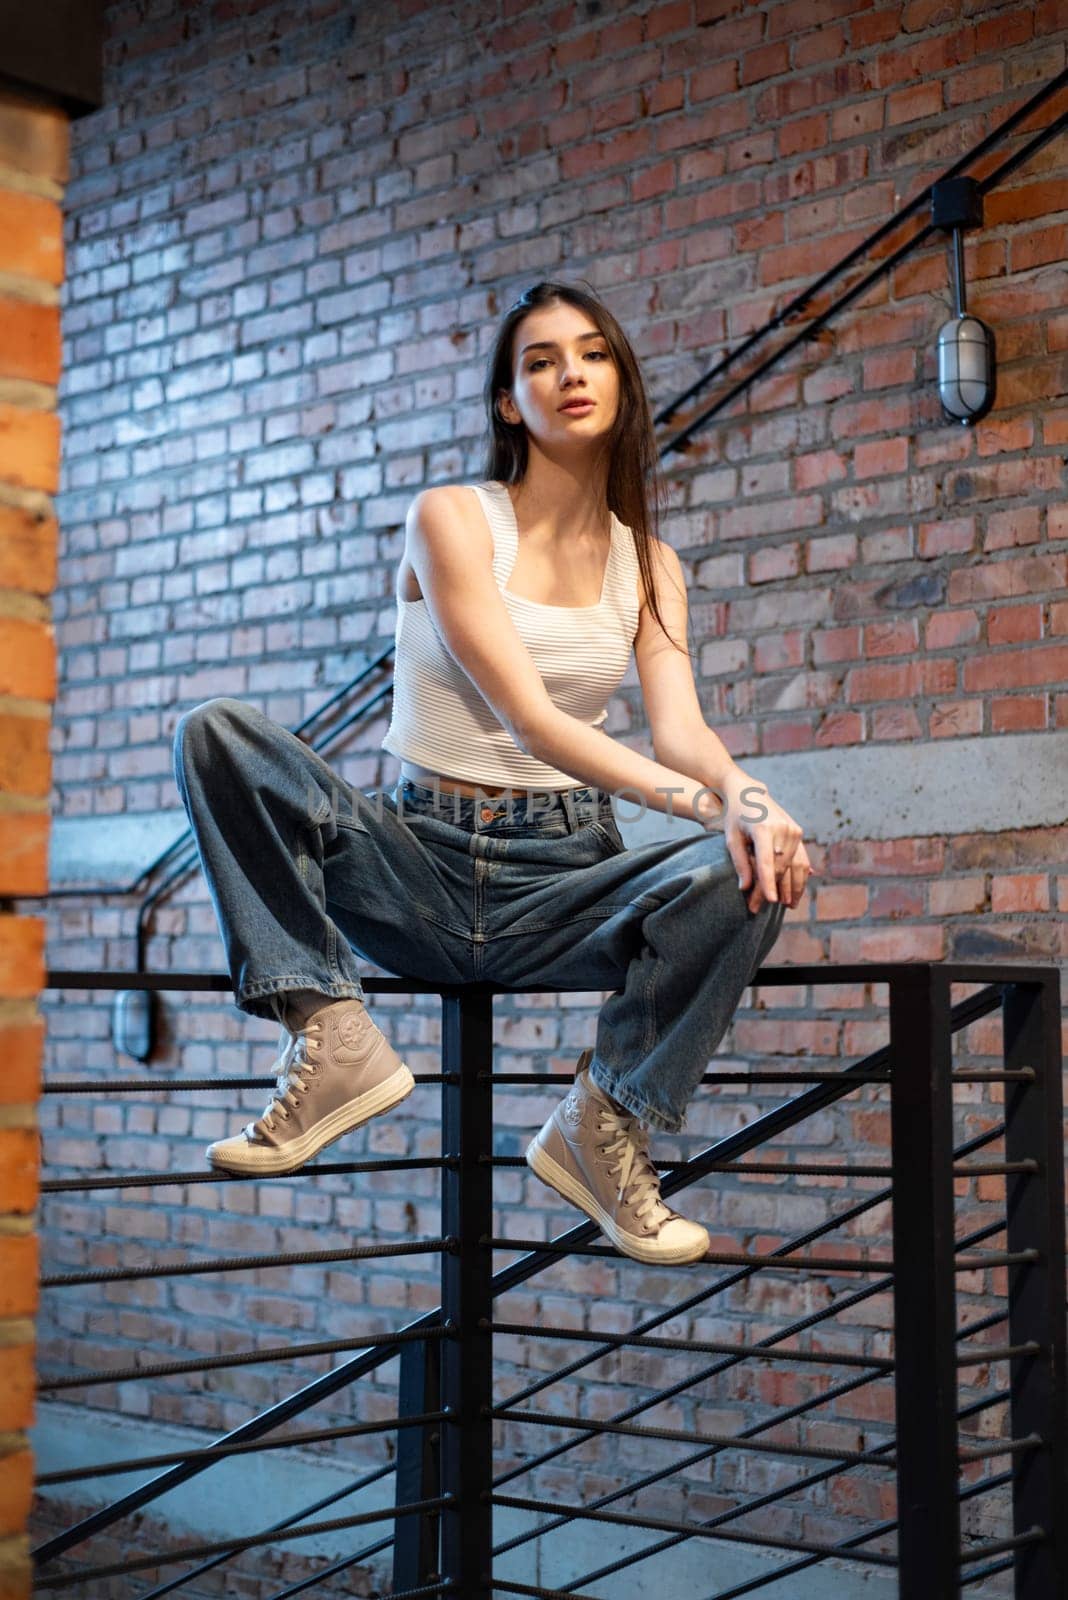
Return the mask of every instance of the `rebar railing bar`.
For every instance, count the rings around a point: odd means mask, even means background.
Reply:
[[[214,1091],[252,1091],[276,1087],[278,1079],[276,1075],[238,1078],[195,1078],[89,1079],[52,1081],[42,1086],[42,1093],[48,1095],[89,1093],[120,1093]],[[440,1084],[443,1080],[442,1074],[414,1074],[416,1083]],[[262,1181],[263,1173],[253,1175]],[[224,1174],[227,1178],[236,1175]]]
[[[322,1497],[311,1505],[278,1521],[265,1531],[274,1531],[290,1527],[310,1516],[315,1515],[391,1475],[394,1469],[391,1463],[366,1473],[345,1486]],[[224,1552],[202,1562],[190,1571],[179,1574],[140,1596],[137,1600],[159,1600],[209,1571],[225,1564],[231,1558],[229,1553]]]
[[[1005,1539],[992,1542],[969,1551],[963,1551],[960,1557],[961,1564],[969,1564],[978,1560],[984,1560],[992,1556],[1045,1540],[1047,1536],[1046,1530],[1037,1526]]]
[[[886,1373],[894,1370],[894,1361],[889,1358],[829,1352],[812,1352],[772,1349],[753,1344],[741,1344],[722,1341],[688,1340],[636,1335],[626,1335],[617,1338],[617,1348],[634,1346],[685,1352],[735,1354],[779,1361],[809,1363],[825,1366],[845,1365],[861,1368],[877,1368]],[[533,1324],[524,1324],[492,1321],[491,1332],[519,1335],[531,1335],[546,1340],[571,1340],[585,1342],[602,1342],[607,1334],[593,1330],[550,1328]]]
[[[535,1585],[524,1584],[511,1580],[506,1580],[494,1575],[494,1593],[504,1593],[535,1597],[535,1600],[601,1600],[601,1597],[581,1592],[571,1588],[565,1590]]]
[[[1028,1341],[1020,1345],[1013,1345],[985,1348],[981,1351],[969,1355],[956,1357],[956,1364],[960,1368],[987,1364],[1000,1361],[1034,1357],[1043,1354],[1043,1347],[1036,1341]]]
[[[859,1165],[842,1165],[813,1163],[773,1162],[725,1162],[708,1165],[705,1169],[706,1174],[714,1173],[746,1175],[875,1178],[891,1176],[892,1168],[885,1164]],[[1024,1160],[1017,1162],[1007,1162],[955,1165],[952,1169],[954,1177],[972,1177],[1035,1172],[1039,1169],[1034,1161]],[[490,1157],[492,1166],[522,1168],[528,1166],[525,1157]]]
[[[352,1567],[392,1548],[395,1542],[393,1538],[387,1538],[367,1546],[357,1553],[336,1560],[312,1575],[274,1594],[269,1600],[291,1600],[298,1595],[327,1581]],[[447,1592],[453,1588],[450,1580],[442,1580],[442,1592]],[[152,1600],[151,1596],[144,1596],[141,1600]]]
[[[750,1252],[710,1251],[692,1266],[709,1265],[749,1266],[757,1270],[777,1269],[806,1270],[833,1273],[894,1273],[894,1260],[881,1258],[848,1258],[827,1256],[758,1254]],[[580,1245],[567,1249],[559,1244],[519,1239],[494,1238],[489,1241],[494,1251],[544,1251],[564,1255],[583,1255],[624,1258],[611,1246]],[[999,1266],[1032,1264],[1040,1259],[1040,1253],[1032,1248],[1016,1252],[990,1252],[983,1256],[963,1257],[956,1262],[953,1270],[961,1273],[983,1270]]]
[[[703,1265],[721,1265],[751,1267],[756,1271],[771,1267],[798,1270],[817,1269],[832,1273],[893,1272],[893,1263],[891,1259],[796,1255],[780,1256],[740,1251],[709,1251],[700,1261],[690,1264],[691,1268]],[[536,1250],[560,1256],[578,1255],[614,1258],[622,1264],[628,1260],[611,1245],[580,1244],[569,1247],[561,1244],[521,1239],[493,1238],[488,1241],[493,1250],[529,1252]],[[979,1264],[971,1263],[972,1270]]]
[[[1039,1170],[1039,1164],[1035,1159],[1027,1158],[1022,1160],[958,1165],[954,1165],[952,1169],[953,1176],[967,1177],[1018,1174],[1036,1174]]]
[[[227,1446],[210,1446],[113,1461],[35,1475],[37,1487],[43,1487],[159,1467],[192,1458],[209,1459],[225,1459],[234,1456],[301,1446],[368,1434],[393,1431],[445,1419],[446,1412],[436,1411],[408,1417],[397,1417],[378,1422],[366,1422],[316,1430],[308,1430],[274,1439]]]
[[[1008,1320],[1008,1311],[1007,1307],[993,1312],[971,1323],[962,1324],[957,1331],[958,1339],[966,1338]],[[991,1225],[993,1231],[997,1231],[997,1225]]]
[[[761,1069],[750,1071],[707,1073],[699,1080],[702,1085],[726,1084],[747,1087],[754,1083],[793,1084],[840,1082],[844,1068],[798,1071],[773,1071]],[[574,1075],[559,1072],[539,1073],[502,1073],[494,1072],[492,1076],[494,1085],[528,1085],[533,1086],[558,1085],[565,1088],[573,1083]],[[888,1072],[876,1071],[869,1074],[851,1073],[850,1085],[879,1084],[890,1084]]]
[[[720,1529],[708,1530],[668,1519],[615,1512],[593,1511],[586,1507],[574,1506],[570,1514],[581,1519],[610,1525],[684,1534],[688,1537],[717,1539],[742,1544],[756,1544],[767,1548],[815,1554],[822,1558],[836,1553],[833,1547],[814,1541]],[[531,1511],[554,1511],[554,1507],[544,1501],[515,1497],[493,1495],[493,1504],[506,1508]],[[896,1567],[896,1558],[879,1552],[865,1551],[854,1554],[851,1558],[874,1566]],[[495,1578],[493,1583],[498,1587],[508,1587]]]
[[[658,447],[660,459],[687,444],[692,436],[799,346],[810,340],[843,310],[866,293],[875,283],[892,274],[896,267],[939,230],[931,221],[921,225],[900,245],[837,297],[824,311],[810,318],[803,327],[730,387],[717,400],[705,408],[682,429]],[[840,275],[930,199],[932,184],[859,246],[850,251],[804,292],[803,304],[813,299],[827,282]],[[1068,113],[1042,131],[1010,159],[1012,167],[1020,164],[1056,135],[1068,121]],[[1014,122],[1012,117],[942,175],[942,180],[966,168],[982,151],[1004,138],[1004,130]],[[1061,73],[1020,109],[1025,116],[1068,78],[1068,74]],[[734,360],[757,342],[752,334],[739,348]],[[793,310],[792,304],[777,316],[779,326]],[[678,408],[677,401],[666,414],[667,420]],[[713,372],[725,370],[723,360]],[[1005,170],[1011,170],[1010,162],[1005,162]]]
[[[78,1193],[112,1189],[137,1188],[156,1188],[188,1185],[263,1182],[262,1174],[196,1170],[162,1174],[156,1173],[113,1174],[92,1180],[72,1179],[45,1180],[39,1186],[41,1193]],[[290,1172],[271,1175],[272,1184],[280,1179],[316,1176],[337,1176],[371,1172],[404,1171],[420,1169],[439,1169],[447,1164],[447,1158],[400,1158],[307,1165]]]
[[[948,1075],[951,1082],[1034,1082],[1035,1076],[1033,1069],[1025,1068],[1017,1070],[978,1070],[970,1072],[953,1072]]]
[[[717,1084],[747,1086],[755,1083],[790,1084],[838,1082],[843,1070],[839,1068],[803,1072],[788,1070],[778,1072],[764,1069],[707,1073],[699,1080],[704,1086]],[[552,1085],[569,1086],[573,1081],[573,1075],[558,1072],[538,1073],[503,1073],[493,1072],[493,1083],[501,1085]],[[1033,1081],[1033,1074],[1025,1070],[1014,1072],[992,1069],[959,1071],[950,1075],[953,1082],[990,1082]],[[850,1084],[891,1084],[889,1071],[874,1071],[869,1074],[851,1074]]]
[[[888,1455],[874,1464],[867,1453],[817,1445],[799,1445],[703,1430],[673,1429],[572,1417],[568,1415],[492,1407],[492,1416],[498,1421],[579,1430],[593,1438],[604,1433],[700,1446],[709,1444],[767,1455],[781,1455],[790,1458],[824,1460],[851,1465],[872,1464],[894,1467],[897,1458]]]
[[[218,1445],[262,1437],[337,1393],[398,1354],[406,1338],[425,1337],[440,1330],[440,1308],[422,1314],[396,1336],[328,1371],[216,1440]],[[45,1542],[33,1553],[40,1560],[47,1560],[66,1551],[196,1475],[211,1465],[186,1461],[167,1470]]]
[[[383,1343],[398,1345],[412,1338],[442,1337],[445,1329],[438,1327],[419,1330],[403,1330],[386,1336],[382,1334],[240,1352],[191,1360],[151,1364],[137,1367],[108,1369],[59,1377],[43,1375],[37,1385],[39,1392],[56,1392],[114,1382],[131,1382],[142,1378],[175,1376],[189,1373],[222,1370],[241,1366],[265,1364],[367,1348],[373,1350]]]
[[[77,1273],[51,1275],[40,1278],[40,1288],[57,1288],[125,1281],[138,1281],[319,1264],[338,1261],[349,1261],[441,1252],[451,1249],[456,1242],[446,1237],[423,1240],[357,1247],[341,1250],[328,1250],[210,1259],[200,1261],[158,1264],[142,1268],[99,1268]]]
[[[993,1563],[974,1572],[961,1574],[958,1587],[963,1588],[997,1575],[1003,1572],[1012,1570],[1016,1564],[1013,1556],[1008,1559]]]
[[[1044,1441],[1040,1435],[1033,1434],[1021,1439],[993,1440],[984,1445],[962,1448],[959,1452],[959,1459],[963,1463],[1023,1453],[1042,1448]]]
[[[418,1515],[451,1503],[451,1496],[446,1494],[427,1501],[413,1503],[404,1507],[393,1507],[281,1530],[271,1530],[239,1539],[182,1547],[145,1557],[81,1570],[76,1573],[51,1578],[46,1576],[39,1581],[38,1587],[51,1590],[66,1588],[93,1580],[136,1572],[224,1553],[238,1553],[270,1543],[328,1534],[381,1520]],[[442,1586],[436,1584],[429,1592],[438,1592]]]

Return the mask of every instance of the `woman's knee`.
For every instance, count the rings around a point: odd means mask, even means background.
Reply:
[[[247,703],[228,697],[215,697],[199,704],[182,715],[176,726],[174,738],[174,757],[176,766],[196,757],[201,752],[213,747],[217,750],[220,744],[261,713]]]

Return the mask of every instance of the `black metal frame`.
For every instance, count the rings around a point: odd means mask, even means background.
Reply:
[[[722,1252],[708,1257],[731,1270],[682,1304],[694,1305],[767,1267],[880,1275],[833,1304],[753,1346],[656,1339],[650,1330],[681,1311],[676,1303],[624,1335],[592,1335],[494,1322],[493,1299],[569,1253],[613,1254],[588,1221],[494,1275],[493,1248],[522,1249],[524,1242],[491,1238],[492,1172],[523,1160],[492,1155],[492,1109],[493,1067],[493,984],[442,990],[397,979],[368,980],[369,992],[440,993],[443,1009],[442,1073],[420,1078],[442,1084],[443,1119],[441,1238],[414,1245],[442,1252],[442,1305],[252,1419],[206,1451],[142,1462],[168,1470],[40,1547],[42,1566],[230,1453],[380,1429],[379,1423],[271,1439],[274,1430],[400,1352],[402,1362],[397,1426],[396,1501],[392,1512],[308,1522],[377,1473],[255,1535],[41,1580],[46,1590],[76,1587],[116,1572],[197,1560],[200,1572],[244,1548],[392,1518],[400,1536],[380,1539],[283,1593],[292,1596],[393,1544],[395,1594],[569,1594],[628,1564],[620,1559],[564,1590],[547,1590],[491,1576],[496,1555],[580,1517],[666,1535],[640,1558],[694,1537],[793,1551],[796,1558],[775,1579],[832,1557],[899,1567],[902,1600],[943,1600],[990,1573],[1013,1569],[1016,1600],[1067,1600],[1063,1506],[1068,1495],[1068,1449],[1065,1438],[1064,1198],[1058,976],[1044,967],[902,963],[887,965],[765,968],[753,980],[760,987],[886,982],[889,989],[889,1044],[843,1071],[751,1074],[812,1085],[663,1178],[663,1193],[673,1194],[715,1170],[767,1170],[738,1158],[864,1083],[890,1085],[892,1141],[890,1168],[798,1163],[800,1171],[887,1175],[892,1182],[824,1225],[770,1253]],[[895,1358],[825,1356],[846,1374],[828,1390],[734,1436],[643,1427],[630,1420],[649,1406],[748,1359],[798,1359],[798,1352],[775,1347],[833,1313],[893,1285]],[[513,1472],[494,1480],[492,1434],[495,1419],[574,1429],[574,1437],[535,1458],[548,1461],[600,1432],[630,1433],[695,1447],[695,1453],[594,1504],[567,1510],[502,1491]],[[882,1465],[897,1474],[898,1558],[865,1547],[896,1527],[885,1523],[834,1545],[757,1535],[731,1525],[740,1517],[853,1466]],[[715,1364],[614,1419],[590,1423],[517,1408],[521,1401],[614,1348],[639,1344],[718,1355]],[[809,1461],[805,1477],[701,1524],[609,1511],[611,1500],[731,1448]],[[861,1452],[784,1444],[760,1437],[771,1427],[890,1374],[897,1384],[896,1438]],[[581,1355],[498,1406],[492,1400],[492,1334],[497,1329],[580,1341]],[[806,1246],[892,1196],[893,1261],[805,1255]],[[1002,1081],[1007,1091],[1004,1125],[953,1151],[951,1086],[958,1081]],[[953,1177],[1000,1172],[1006,1178],[1006,1218],[956,1240],[953,1227]],[[961,1553],[959,1502],[1012,1482],[1013,1537]],[[1008,1311],[957,1328],[954,1275],[977,1264],[1009,1267]],[[999,1007],[1003,1013],[1004,1067],[996,1072],[952,1072],[951,1034]],[[959,1409],[956,1377],[960,1368],[1000,1359],[1009,1363],[1009,1389]],[[1012,1437],[961,1449],[958,1422],[1008,1397]],[[491,1518],[495,1505],[541,1512],[550,1520],[494,1551]],[[130,985],[130,974],[54,973],[49,985],[102,990]],[[165,989],[227,990],[226,977],[176,974],[135,981]],[[1008,1318],[1008,1345],[960,1354],[961,1341]],[[1006,1457],[1007,1470],[959,1489],[960,1466],[987,1458]],[[1005,1160],[978,1163],[964,1159],[1004,1133]],[[334,1163],[293,1175],[362,1170],[384,1163]],[[975,1256],[974,1247],[1003,1231],[1006,1249]],[[952,984],[982,984],[981,991],[951,1006]],[[708,1598],[722,1600],[762,1587],[758,1578]],[[148,1080],[159,1089],[191,1087],[201,1080]],[[160,1597],[189,1579],[189,1572],[150,1591]],[[59,1080],[45,1091],[67,1093],[79,1086]],[[80,1386],[114,1375],[76,1374]],[[160,1174],[160,1183],[184,1181],[188,1174]]]

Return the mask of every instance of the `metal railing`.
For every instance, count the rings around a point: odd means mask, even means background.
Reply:
[[[768,1251],[712,1251],[680,1281],[680,1297],[621,1334],[495,1320],[494,1300],[570,1256],[616,1256],[585,1221],[548,1244],[487,1234],[494,1169],[524,1165],[522,1158],[493,1156],[493,1092],[495,1084],[567,1084],[560,1074],[493,1074],[492,999],[505,991],[486,983],[445,990],[400,979],[368,980],[368,992],[441,995],[442,1071],[416,1080],[442,1087],[441,1159],[315,1163],[289,1178],[432,1166],[442,1173],[440,1236],[402,1245],[184,1262],[45,1277],[48,1292],[90,1281],[422,1252],[441,1255],[441,1305],[391,1334],[108,1371],[45,1376],[42,1393],[340,1350],[348,1359],[202,1449],[93,1464],[41,1477],[42,1487],[136,1469],[166,1469],[41,1545],[36,1554],[42,1590],[93,1589],[107,1578],[167,1566],[187,1569],[149,1592],[160,1597],[246,1549],[388,1521],[395,1528],[273,1598],[300,1594],[392,1547],[395,1596],[498,1593],[582,1599],[584,1586],[697,1539],[790,1554],[791,1562],[702,1599],[732,1600],[819,1563],[840,1560],[898,1570],[902,1600],[942,1600],[996,1573],[1013,1572],[1016,1600],[1063,1598],[1068,1568],[1063,1510],[1068,1489],[1064,1287],[1065,1245],[1058,976],[1054,970],[1024,965],[899,964],[762,968],[753,985],[887,984],[889,1037],[884,1047],[841,1071],[710,1073],[705,1082],[808,1084],[781,1105],[663,1176],[662,1193],[671,1197],[714,1172],[888,1179],[829,1219]],[[53,1562],[182,1483],[231,1456],[396,1429],[396,1461],[251,1535],[56,1573]],[[753,1342],[659,1337],[654,1330],[767,1271],[853,1276],[868,1280],[819,1310]],[[845,1372],[817,1392],[733,1433],[642,1425],[635,1416],[746,1364],[780,1362]],[[613,1352],[628,1349],[692,1353],[716,1358],[609,1420],[530,1409],[532,1397]],[[683,1459],[567,1511],[536,1496],[507,1493],[509,1483],[607,1433],[684,1446]],[[745,1160],[753,1152],[868,1083],[890,1088],[890,1162],[863,1165]],[[799,1464],[800,1476],[701,1520],[610,1510],[610,1506],[697,1464],[741,1451]],[[746,1528],[746,1519],[840,1475],[876,1467],[896,1481],[897,1515],[836,1543]],[[655,1535],[648,1547],[550,1589],[497,1575],[494,1561],[577,1520]],[[895,1435],[862,1450],[775,1437],[776,1431],[870,1384],[894,1383]],[[387,1422],[278,1434],[279,1429],[401,1354],[397,1415]],[[798,1339],[879,1293],[893,1295],[893,1356],[797,1348]],[[492,1384],[495,1333],[570,1341],[575,1357],[494,1406]],[[1004,1087],[1004,1122],[953,1148],[953,1086],[976,1082]],[[953,1183],[997,1175],[1005,1178],[1005,1216],[957,1238],[954,1231]],[[893,1255],[827,1254],[821,1241],[889,1200],[892,1208]],[[952,1035],[1000,1008],[1004,1059],[997,1070],[952,1070]],[[962,1550],[960,1506],[1011,1484],[1012,1535]],[[121,1078],[49,1081],[45,1094],[247,1087],[249,1079]],[[960,1327],[955,1306],[957,1275],[989,1269],[1008,1275],[1004,1308]],[[494,1476],[494,1424],[566,1431],[570,1436]],[[197,1173],[169,1172],[44,1181],[46,1195],[115,1187],[251,1181]],[[393,1509],[316,1521],[329,1505],[379,1480],[395,1470]],[[962,1406],[957,1393],[960,1371],[986,1365],[1007,1369],[1007,1384]],[[961,1423],[1007,1403],[1009,1436],[962,1443]],[[227,977],[176,973],[137,981],[171,991],[229,991]],[[129,986],[128,974],[53,972],[49,986],[79,990]],[[494,1548],[491,1520],[496,1506],[545,1519]],[[968,1342],[1003,1324],[1006,1338],[996,1346]],[[952,1005],[952,984],[982,984],[980,991]],[[495,1274],[494,1250],[527,1252]],[[1001,1160],[970,1159],[995,1142],[1004,1144]],[[989,1461],[1002,1469],[959,1482]]]

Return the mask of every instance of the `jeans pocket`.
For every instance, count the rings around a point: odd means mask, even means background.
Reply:
[[[614,818],[588,824],[589,830],[604,844],[608,857],[623,853],[626,848]]]

